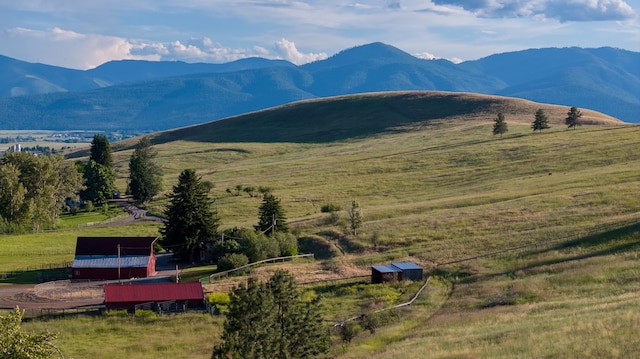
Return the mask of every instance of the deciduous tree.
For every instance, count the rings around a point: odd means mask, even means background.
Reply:
[[[353,200],[347,214],[349,218],[349,224],[353,234],[357,236],[357,231],[362,225],[363,220],[362,211],[359,204],[356,200]]]
[[[37,156],[20,152],[13,152],[5,155],[0,161],[0,203],[0,217],[11,222],[14,229],[31,227],[32,230],[49,229],[55,227],[58,218],[63,209],[67,197],[76,197],[76,192],[81,186],[81,176],[72,163],[64,161],[60,155]]]
[[[59,350],[51,342],[55,337],[52,333],[34,334],[25,333],[20,326],[24,313],[25,312],[16,307],[13,312],[9,312],[0,316],[0,359],[38,359],[51,358],[56,351],[60,354]]]
[[[217,214],[212,208],[213,201],[208,197],[208,192],[203,183],[201,177],[197,176],[195,170],[187,169],[181,172],[178,181],[169,197],[169,203],[164,212],[166,219],[160,231],[162,235],[162,245],[166,248],[172,250],[175,256],[183,260],[194,261],[196,251],[206,249],[208,243],[214,242],[219,224]]]

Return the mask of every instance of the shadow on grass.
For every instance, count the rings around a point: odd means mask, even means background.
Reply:
[[[36,284],[46,282],[48,281],[63,280],[69,279],[70,275],[70,269],[49,269],[46,270],[17,271],[0,275],[0,284]]]
[[[516,271],[525,271],[557,264],[567,263],[592,258],[605,256],[615,254],[623,253],[633,249],[640,249],[640,223],[636,223],[618,228],[604,231],[583,237],[565,241],[543,249],[528,251],[519,254],[519,258],[524,258],[549,254],[550,258],[534,261],[528,264],[518,266],[510,270],[494,273],[465,277],[459,282],[466,283],[508,275],[512,275]],[[561,253],[554,255],[551,252],[558,251],[565,251],[580,248],[587,250],[583,253],[572,255],[568,252],[565,256]]]

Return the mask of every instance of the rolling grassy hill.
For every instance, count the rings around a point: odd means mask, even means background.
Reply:
[[[639,350],[637,339],[640,278],[637,266],[640,237],[640,153],[636,150],[640,129],[595,112],[585,111],[584,119],[592,123],[570,131],[562,123],[569,107],[538,104],[523,100],[467,94],[404,92],[358,95],[302,102],[206,124],[153,134],[167,190],[176,183],[179,172],[189,167],[214,185],[212,192],[223,228],[255,225],[261,199],[226,189],[266,186],[280,199],[293,232],[302,239],[301,251],[330,246],[341,248],[319,262],[319,270],[347,274],[350,267],[366,271],[370,265],[411,259],[425,266],[433,282],[415,305],[400,312],[400,318],[374,333],[362,333],[344,350],[337,344],[332,354],[339,358],[397,358],[630,357]],[[335,298],[330,289],[317,288],[327,297],[326,320],[339,320],[386,305],[383,299],[355,295],[348,300]],[[347,208],[353,199],[359,201],[365,221],[357,237],[348,232],[344,211],[333,215],[321,212],[321,206],[331,203]],[[134,141],[112,144],[121,187],[124,183],[126,166]],[[529,126],[538,107],[549,114],[551,129],[534,134]],[[492,120],[498,111],[504,111],[510,131],[501,138],[492,135]],[[523,245],[531,245],[519,250],[452,264],[445,263]],[[149,205],[160,210],[167,200],[161,195]],[[175,353],[174,357],[207,357],[201,347],[199,354]],[[70,335],[61,342],[74,343]]]

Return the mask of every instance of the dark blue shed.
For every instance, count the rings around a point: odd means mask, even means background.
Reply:
[[[403,274],[402,270],[392,265],[373,265],[372,268],[371,283],[374,284],[386,282],[397,281],[401,281],[403,278]]]
[[[421,281],[423,280],[423,268],[415,263],[411,262],[396,262],[391,265],[402,271],[402,278],[406,280]]]

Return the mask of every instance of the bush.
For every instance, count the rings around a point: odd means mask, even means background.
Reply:
[[[150,319],[154,319],[157,318],[158,314],[151,310],[138,309],[140,310],[136,310],[134,316],[138,318]]]
[[[298,245],[296,237],[293,234],[280,232],[276,232],[274,236],[273,236],[277,242],[279,246],[280,256],[293,256],[298,254]]]
[[[206,295],[206,298],[208,302],[212,305],[228,305],[230,302],[230,297],[228,293],[211,293]]]
[[[222,257],[218,262],[217,266],[219,271],[224,271],[233,269],[238,268],[245,265],[249,263],[249,260],[247,256],[243,254],[231,253],[232,254],[227,254]]]
[[[110,317],[127,317],[129,314],[127,310],[108,310],[104,312],[103,311],[103,315]]]
[[[338,212],[342,210],[342,207],[339,205],[333,203],[329,203],[324,205],[321,207],[321,212],[324,213],[329,213]]]

